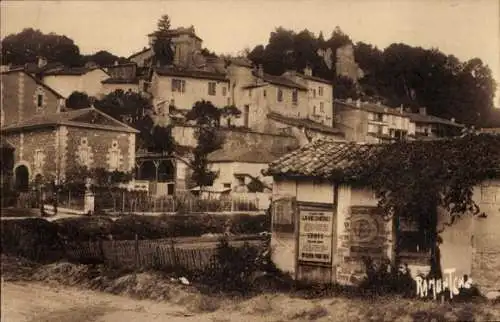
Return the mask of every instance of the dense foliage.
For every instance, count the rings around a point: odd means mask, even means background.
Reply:
[[[437,221],[438,206],[442,208],[450,215],[450,225],[459,217],[465,214],[481,214],[480,210],[473,197],[473,188],[483,181],[499,175],[500,147],[500,136],[481,134],[467,134],[463,138],[429,141],[401,142],[372,148],[372,153],[357,164],[349,175],[357,184],[361,183],[374,189],[379,199],[379,206],[388,214],[393,213],[396,217],[396,224],[402,216],[411,217],[419,223],[420,229],[429,232],[431,251],[431,263],[436,274],[439,274],[437,246],[438,242]]]
[[[459,122],[478,125],[487,120],[489,112],[492,108],[496,85],[492,77],[490,68],[477,58],[462,62],[453,55],[447,55],[436,49],[426,49],[399,43],[393,44],[382,50],[372,45],[361,42],[355,43],[337,27],[332,33],[331,37],[325,40],[322,34],[317,37],[307,30],[296,33],[280,26],[270,34],[268,45],[257,45],[247,56],[256,64],[262,64],[267,73],[279,75],[288,69],[302,70],[308,65],[312,67],[314,75],[330,80],[342,86],[334,93],[335,97],[342,98],[347,96],[376,97],[389,106],[396,107],[402,104],[408,107],[426,106],[430,114],[449,119],[453,117]],[[347,44],[353,44],[355,60],[366,75],[359,81],[361,86],[360,91],[353,91],[353,87],[342,80],[336,78],[336,49]],[[332,53],[332,63],[329,67],[317,51],[330,49]]]
[[[66,36],[53,33],[45,34],[38,30],[27,28],[18,33],[8,35],[1,41],[2,53],[2,64],[22,65],[28,63],[36,63],[38,55],[44,57],[50,62],[57,62],[69,67],[82,66],[88,62],[93,62],[102,67],[113,64],[116,61],[124,61],[125,59],[102,50],[90,55],[81,55],[79,48],[74,41]]]
[[[93,98],[89,97],[85,92],[73,91],[70,95],[66,100],[65,102],[65,106],[70,109],[82,109],[91,107],[92,105]]]

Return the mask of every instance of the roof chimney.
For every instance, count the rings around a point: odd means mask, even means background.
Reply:
[[[455,123],[455,118],[451,118],[451,122],[454,123]]]
[[[424,107],[420,107],[419,109],[419,113],[422,115],[427,115],[426,110],[426,108]]]
[[[404,110],[404,108],[403,104],[401,104],[399,110],[400,113],[402,114]]]
[[[48,63],[46,58],[41,56],[38,56],[37,58],[37,62],[38,68],[42,68],[46,66],[47,64]]]
[[[347,98],[346,102],[348,103],[352,103],[352,98],[348,97],[350,98]]]
[[[312,68],[308,65],[307,65],[304,70],[304,75],[307,76],[312,76]]]
[[[361,106],[361,101],[362,100],[358,99],[356,101],[356,107],[360,108]]]
[[[259,77],[263,77],[264,75],[263,65],[261,64],[258,65],[257,73]]]

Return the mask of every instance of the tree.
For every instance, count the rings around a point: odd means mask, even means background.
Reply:
[[[187,121],[194,121],[197,126],[195,132],[195,136],[197,140],[197,144],[193,152],[193,159],[191,166],[193,171],[192,175],[192,179],[199,187],[210,186],[212,185],[218,174],[215,172],[208,169],[208,154],[221,148],[223,142],[223,138],[218,130],[220,125],[221,111],[208,101],[198,101],[193,107],[186,116]]]
[[[333,84],[333,97],[339,99],[346,99],[350,98],[353,99],[357,99],[359,96],[357,91],[356,86],[352,80],[350,78],[342,76],[337,76],[334,81]]]
[[[94,106],[103,112],[117,119],[126,123],[139,131],[138,143],[138,147],[146,149],[153,152],[170,153],[174,151],[175,147],[175,142],[172,135],[170,126],[160,126],[154,123],[155,111],[154,113],[151,101],[137,93],[130,91],[125,92],[119,89],[107,95],[101,99],[95,101]]]
[[[82,58],[78,47],[73,40],[63,35],[59,35],[54,33],[45,34],[38,30],[27,28],[19,33],[6,36],[1,43],[1,47],[3,64],[23,65],[27,63],[35,63],[38,56],[43,56],[50,62],[59,62],[67,66],[78,66],[82,65]]]
[[[167,65],[171,65],[174,59],[174,53],[172,49],[172,45],[170,33],[170,19],[168,15],[163,15],[159,20],[157,24],[157,29],[154,33],[156,38],[155,42],[153,44],[153,48],[155,55],[154,57],[155,61],[154,63],[158,63],[163,66]]]
[[[157,31],[161,33],[167,32],[170,30],[171,24],[170,17],[167,15],[162,15],[158,21],[157,24]]]
[[[72,109],[82,109],[91,107],[93,102],[94,98],[89,97],[85,92],[74,91],[66,100],[65,103],[66,107]]]
[[[123,63],[127,61],[124,57],[119,57],[107,51],[101,50],[91,55],[87,55],[82,58],[86,62],[93,62],[97,64],[97,65],[101,67],[110,66],[114,64],[116,62]]]

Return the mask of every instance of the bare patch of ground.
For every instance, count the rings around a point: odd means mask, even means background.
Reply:
[[[2,279],[6,281],[2,286],[2,321],[32,322],[37,321],[97,321],[101,322],[146,321],[225,321],[267,321],[271,322],[288,321],[459,321],[500,321],[500,305],[489,302],[465,303],[440,303],[433,301],[410,300],[394,296],[378,297],[346,297],[339,294],[324,298],[308,299],[293,294],[275,293],[260,294],[251,298],[232,298],[226,295],[211,295],[203,294],[191,285],[186,286],[158,272],[126,273],[91,270],[88,265],[77,265],[69,263],[57,263],[41,266],[19,259],[2,256]]]

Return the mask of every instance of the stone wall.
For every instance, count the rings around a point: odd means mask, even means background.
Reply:
[[[298,143],[296,138],[292,136],[273,134],[262,133],[238,129],[226,129],[222,128],[221,132],[225,137],[225,146],[234,149],[239,149],[255,147],[263,147],[272,149],[274,151],[286,153],[294,149],[298,148]],[[192,147],[196,147],[196,139],[194,135],[195,131],[195,127],[191,126],[175,126],[173,130],[174,139],[181,145]]]
[[[472,279],[479,285],[480,289],[484,292],[495,290],[500,290],[500,234],[499,230],[500,224],[500,180],[492,180],[484,183],[475,189],[474,196],[482,211],[484,211],[487,217],[479,217],[475,219],[474,226],[472,270]]]
[[[31,77],[23,72],[20,71],[16,72],[12,72],[1,75],[2,89],[2,107],[4,114],[4,121],[3,126],[22,121],[43,113],[55,113],[59,108],[59,97],[53,92],[46,87],[39,84]],[[39,108],[37,105],[37,96],[42,95],[42,104]]]
[[[11,142],[16,148],[14,152],[14,169],[22,164],[27,167],[29,172],[30,180],[33,180],[37,174],[44,176],[55,174],[56,166],[56,158],[53,157],[56,153],[55,129],[46,129],[20,133],[5,134],[5,138]]]
[[[117,150],[119,157],[119,166],[118,170],[123,171],[130,171],[135,165],[135,160],[131,163],[130,153],[135,153],[134,140],[130,140],[130,135],[136,135],[130,133],[71,127],[69,127],[67,135],[67,148],[66,152],[67,160],[67,168],[68,170],[78,165],[78,151],[82,144],[90,147],[93,158],[90,167],[95,168],[104,168],[108,170],[112,169],[110,161],[110,156],[113,150]]]

